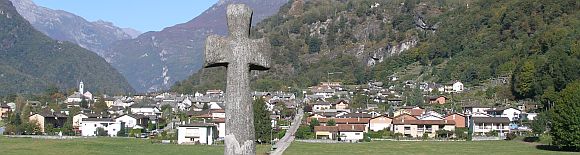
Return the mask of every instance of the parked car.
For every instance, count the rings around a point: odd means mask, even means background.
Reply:
[[[135,137],[138,138],[148,138],[148,133],[139,133],[141,134],[136,134]]]

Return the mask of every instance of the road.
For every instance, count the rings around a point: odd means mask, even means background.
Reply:
[[[301,123],[302,118],[304,113],[303,110],[304,109],[298,108],[299,110],[298,114],[297,114],[292,123],[290,127],[285,134],[283,138],[281,138],[274,146],[276,149],[270,153],[272,154],[270,155],[282,155],[282,154],[291,144],[294,141],[295,137],[296,136],[294,136]]]

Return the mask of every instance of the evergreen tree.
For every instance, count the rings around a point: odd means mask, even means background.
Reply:
[[[271,123],[270,114],[268,110],[267,109],[265,101],[261,98],[254,100],[253,106],[254,118],[255,137],[258,142],[269,143],[270,143],[270,138],[272,130]]]

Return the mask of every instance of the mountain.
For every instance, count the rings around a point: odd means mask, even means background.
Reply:
[[[248,5],[254,9],[254,24],[271,15],[275,14],[280,6],[287,3],[287,0],[221,0],[195,18],[185,23],[166,28],[158,32],[147,32],[134,39],[118,41],[111,48],[110,52],[105,55],[106,59],[126,77],[134,88],[140,92],[166,90],[177,81],[183,80],[200,69],[203,63],[204,43],[207,36],[211,34],[227,35],[225,12],[227,5],[233,3],[243,3]]]
[[[390,57],[398,55],[414,47],[424,38],[431,35],[433,30],[424,29],[420,27],[436,27],[436,22],[432,21],[451,8],[461,4],[449,4],[448,8],[439,7],[438,1],[432,1],[407,3],[401,0],[391,1],[369,0],[354,1],[332,0],[296,0],[283,6],[277,14],[264,20],[253,29],[253,37],[264,37],[269,40],[273,51],[272,60],[274,64],[271,70],[254,81],[254,88],[260,90],[282,90],[288,87],[306,87],[330,80],[329,72],[342,72],[333,76],[332,79],[341,79],[344,84],[362,84],[373,78],[372,70]],[[205,89],[215,89],[223,87],[223,78],[214,78],[224,74],[222,69],[204,69],[185,81],[178,83],[172,90],[187,93],[193,90],[198,91]],[[415,24],[421,22],[425,25]]]
[[[141,33],[133,30],[118,28],[109,22],[98,20],[100,21],[90,22],[81,17],[65,11],[59,10],[54,10],[36,5],[32,0],[11,0],[14,5],[20,14],[32,24],[35,28],[53,39],[75,43],[102,56],[107,48],[115,41],[127,39],[131,39]]]
[[[79,81],[84,81],[86,85],[86,89],[96,93],[106,93],[110,94],[129,93],[134,91],[125,79],[109,64],[102,58],[96,54],[77,45],[69,42],[53,40],[37,30],[26,20],[18,13],[16,9],[9,0],[0,0],[0,95],[14,94],[19,93],[37,93],[45,91],[48,87],[56,87],[62,89],[76,88]]]
[[[296,88],[304,88],[325,81],[340,81],[346,84],[364,84],[372,80],[382,81],[388,84],[392,82],[389,77],[396,76],[402,80],[429,81],[444,83],[454,80],[460,80],[470,86],[481,86],[498,76],[511,78],[510,85],[501,86],[501,90],[506,90],[517,99],[542,99],[543,93],[562,90],[567,83],[580,78],[580,70],[579,37],[580,25],[577,0],[565,0],[557,2],[537,0],[513,0],[505,1],[471,0],[466,1],[448,0],[433,1],[401,0],[386,1],[376,0],[345,1],[341,0],[312,0],[308,1],[296,0],[280,9],[279,13],[263,21],[254,28],[252,37],[268,37],[273,48],[273,68],[266,72],[256,72],[253,77],[252,88],[261,91],[284,90],[289,87]],[[187,93],[209,89],[225,88],[224,68],[219,69],[204,69],[172,87],[173,91]]]

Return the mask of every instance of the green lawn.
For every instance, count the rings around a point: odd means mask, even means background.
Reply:
[[[181,154],[186,155],[194,155],[198,154],[203,155],[223,155],[223,146],[211,146],[189,145],[161,144],[153,144],[148,140],[129,138],[94,138],[67,140],[52,140],[23,138],[11,138],[0,136],[0,150],[2,150],[2,155],[62,155],[66,154],[83,155],[91,155],[95,154],[102,155],[112,155],[116,154],[129,155],[155,155],[159,154],[168,155],[177,155]],[[258,152],[262,154],[269,149],[269,145],[258,146]]]
[[[483,154],[510,154],[508,155],[519,154],[526,155],[531,154],[535,155],[540,154],[552,155],[557,154],[570,154],[572,153],[548,151],[536,149],[534,145],[516,141],[495,141],[473,142],[392,142],[382,141],[380,142],[376,142],[352,144],[316,144],[310,143],[294,142],[285,152],[286,155],[324,155],[328,154],[361,155],[366,155],[409,154],[418,155],[443,154],[447,155],[454,154],[462,155]]]
[[[177,155],[181,154],[194,155],[198,154],[203,155],[223,154],[223,146],[180,145],[170,144],[153,144],[148,140],[129,138],[92,138],[68,140],[53,140],[22,138],[11,138],[0,136],[0,150],[2,150],[2,155],[61,155],[65,154],[86,155],[98,154],[103,155],[123,154],[129,155],[133,154],[138,155],[146,154],[151,155],[163,154],[164,155]],[[415,155],[428,154],[505,154],[566,154],[563,152],[555,152],[536,149],[534,145],[524,143],[515,141],[488,141],[486,142],[378,142],[351,144],[319,144],[295,142],[286,150],[285,154],[290,155],[310,155],[327,154],[338,155],[397,154],[417,154]],[[269,145],[259,145],[257,153],[262,154],[269,149]]]

